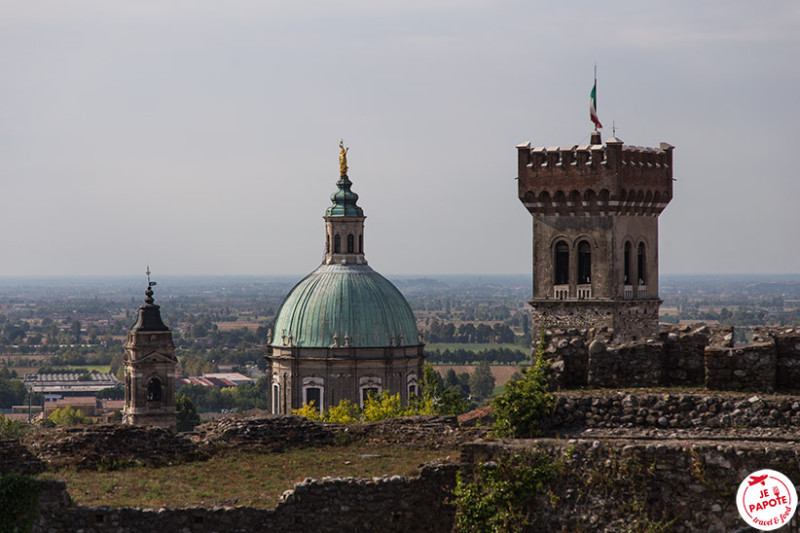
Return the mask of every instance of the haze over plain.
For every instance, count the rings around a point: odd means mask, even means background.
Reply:
[[[674,199],[660,218],[660,270],[667,273],[798,272],[799,175],[794,156],[800,122],[799,88],[800,4],[788,0],[762,4],[740,1],[640,3],[470,1],[338,2],[175,1],[108,2],[0,2],[0,172],[3,194],[0,275],[125,275],[141,273],[148,262],[158,274],[305,274],[319,263],[323,249],[323,214],[338,177],[338,140],[349,146],[350,177],[366,215],[366,253],[371,265],[385,274],[528,273],[531,259],[530,216],[516,198],[516,144],[527,141],[544,146],[585,144],[591,129],[587,107],[594,63],[598,65],[598,109],[607,139],[615,122],[617,136],[629,144],[655,146],[662,140],[676,146]]]

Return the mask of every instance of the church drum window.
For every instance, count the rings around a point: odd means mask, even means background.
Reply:
[[[162,400],[162,387],[161,380],[156,377],[152,377],[148,382],[147,387],[146,400],[156,402]]]
[[[334,235],[334,251],[333,253],[337,254],[341,253],[341,239],[339,234]]]
[[[347,239],[347,253],[355,253],[355,242],[354,235],[352,234],[348,234]]]
[[[359,245],[358,246],[359,253],[363,253],[363,234],[359,234],[358,241]]]
[[[578,284],[591,284],[591,245],[586,241],[581,241],[578,246]]]
[[[569,248],[566,242],[561,241],[556,244],[555,249],[555,285],[569,284]]]

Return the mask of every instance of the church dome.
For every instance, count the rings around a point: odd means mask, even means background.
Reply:
[[[323,264],[297,284],[287,296],[277,314],[274,325],[272,346],[288,346],[326,348],[337,346],[362,347],[415,346],[420,345],[416,323],[412,310],[404,297],[392,283],[365,264]]]

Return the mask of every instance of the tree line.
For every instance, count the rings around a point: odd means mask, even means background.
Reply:
[[[505,348],[492,348],[476,351],[460,349],[446,349],[442,351],[438,349],[430,350],[425,351],[426,358],[429,363],[436,364],[447,364],[462,365],[473,364],[484,362],[498,364],[520,364],[530,360],[530,353],[520,350]]]

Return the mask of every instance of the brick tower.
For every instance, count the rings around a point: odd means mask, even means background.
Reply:
[[[175,372],[177,361],[171,331],[163,322],[160,313],[160,307],[154,303],[152,288],[156,282],[150,282],[148,270],[148,286],[146,290],[145,304],[139,308],[137,321],[128,333],[123,361],[125,372],[125,405],[123,415],[124,423],[139,425],[151,425],[172,428],[176,427],[175,384]]]
[[[657,332],[660,300],[658,294],[658,217],[672,198],[672,146],[666,143],[654,148],[625,145],[622,140],[612,137],[603,146],[599,131],[593,131],[590,145],[531,148],[530,143],[518,145],[518,197],[533,216],[533,297],[530,303],[534,310],[534,324],[541,327],[582,328],[610,328],[616,341],[623,341],[654,337]]]

